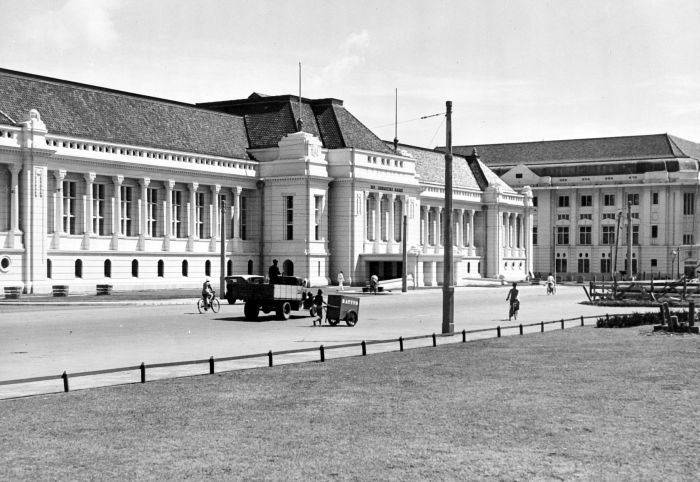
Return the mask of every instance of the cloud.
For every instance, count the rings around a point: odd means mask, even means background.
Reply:
[[[340,46],[340,55],[327,65],[323,67],[318,75],[311,78],[311,83],[313,87],[326,88],[339,83],[343,80],[356,69],[362,66],[366,62],[365,54],[370,46],[370,34],[366,29],[359,32],[353,32],[344,40]]]
[[[118,44],[119,34],[112,19],[113,11],[119,8],[119,2],[115,0],[68,0],[55,10],[51,8],[46,8],[36,11],[22,22],[16,33],[21,39],[23,44],[32,45],[38,49],[67,50],[77,47],[88,49],[108,50]]]

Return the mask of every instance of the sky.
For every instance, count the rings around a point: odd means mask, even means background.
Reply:
[[[298,94],[300,62],[303,97],[342,99],[346,108],[384,140],[394,139],[395,109],[401,143],[432,148],[446,143],[446,116],[420,117],[445,113],[445,101],[453,102],[452,129],[453,145],[463,145],[667,133],[700,143],[700,2],[693,0],[455,0],[247,0],[40,0],[28,1],[0,0],[1,18],[0,67],[188,103],[245,98],[253,92],[271,95]]]

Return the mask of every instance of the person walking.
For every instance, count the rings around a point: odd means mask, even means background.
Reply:
[[[506,301],[510,301],[509,312],[509,322],[513,316],[517,321],[517,313],[519,309],[519,291],[517,288],[517,283],[513,281],[512,287],[509,291],[507,296]]]
[[[338,275],[337,280],[338,280],[339,288],[340,291],[344,291],[344,278],[343,271],[341,270]]]
[[[317,319],[314,319],[314,326],[316,326],[316,322],[318,322],[318,326],[322,326],[323,316],[323,303],[324,305],[323,290],[319,289],[313,299],[313,302],[315,306],[316,313],[318,317]]]

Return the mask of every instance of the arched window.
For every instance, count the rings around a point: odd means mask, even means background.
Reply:
[[[108,259],[104,261],[104,277],[109,278],[111,278],[111,273],[112,269],[111,260]]]
[[[164,262],[163,260],[159,260],[158,262],[157,269],[157,276],[160,277],[164,277]]]
[[[294,276],[294,263],[290,260],[288,259],[283,262],[283,274],[286,276]]]
[[[205,263],[205,276],[211,276],[211,261],[207,260]]]
[[[247,274],[252,275],[253,273],[253,260],[249,260],[247,264]]]
[[[52,261],[49,259],[47,259],[47,278],[50,279],[52,278]]]
[[[184,277],[188,277],[188,262],[187,260],[183,260],[182,263],[182,276]]]
[[[83,265],[82,260],[78,259],[75,262],[75,278],[82,278],[83,274]]]
[[[139,265],[138,260],[134,259],[131,264],[132,277],[138,278],[139,274]]]
[[[228,260],[227,263],[227,276],[231,276],[233,271],[233,264],[232,260]]]

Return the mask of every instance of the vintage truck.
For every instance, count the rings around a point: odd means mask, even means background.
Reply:
[[[306,292],[303,279],[291,276],[282,276],[277,284],[264,283],[260,284],[245,284],[240,286],[238,297],[244,301],[244,313],[246,320],[257,321],[260,311],[267,314],[274,310],[278,320],[285,320],[289,319],[291,312],[303,309]]]

